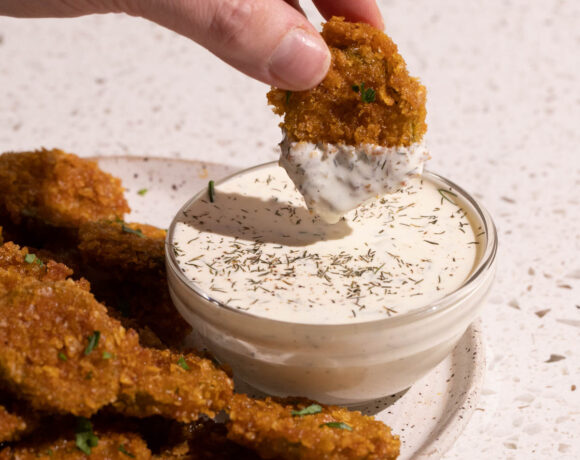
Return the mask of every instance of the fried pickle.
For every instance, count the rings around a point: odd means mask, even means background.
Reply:
[[[322,35],[329,47],[332,57],[331,66],[325,79],[316,87],[310,90],[295,92],[272,89],[268,94],[268,100],[276,114],[285,115],[282,127],[291,141],[302,141],[352,145],[372,144],[386,147],[407,146],[420,141],[426,131],[426,89],[417,79],[409,76],[405,63],[392,40],[381,31],[367,24],[346,22],[343,18],[334,17],[323,26]]]
[[[138,277],[150,275],[165,277],[164,246],[166,231],[150,225],[135,223],[126,223],[122,221],[106,221],[90,222],[81,225],[79,232],[79,249],[84,262],[93,265],[107,269],[115,269],[120,271],[119,276],[127,276]]]
[[[390,428],[382,423],[360,413],[335,406],[324,406],[303,400],[297,401],[288,399],[277,402],[269,397],[264,400],[256,400],[240,394],[233,397],[229,409],[228,438],[259,453],[262,458],[273,458],[311,460],[334,459],[394,459],[398,456],[400,444],[399,438],[391,434]]]
[[[178,431],[172,435],[169,444],[163,448],[157,458],[161,460],[259,460],[260,458],[255,452],[237,444],[227,438],[227,430],[225,425],[209,420],[200,420],[191,424],[181,425]]]
[[[96,440],[96,446],[84,447],[84,452],[79,449],[79,442],[72,433],[69,437],[62,437],[41,442],[34,441],[5,448],[0,453],[0,460],[36,460],[40,459],[53,460],[78,460],[82,459],[101,460],[126,460],[133,458],[146,460],[152,458],[151,453],[143,439],[138,435],[133,433],[97,432],[93,433]]]
[[[119,221],[100,221],[83,224],[79,230],[79,249],[84,267],[82,274],[91,282],[95,296],[109,307],[117,311],[117,317],[124,325],[136,328],[147,345],[152,345],[149,332],[154,333],[164,344],[178,348],[191,331],[191,327],[179,314],[171,301],[166,279],[164,251],[166,231],[153,226]]]
[[[24,218],[33,218],[54,227],[78,227],[81,223],[103,219],[121,218],[130,210],[124,197],[120,180],[99,169],[96,162],[80,158],[57,149],[49,150],[43,149],[35,152],[7,153],[0,156],[0,213],[7,215],[13,223],[19,224]]]
[[[141,346],[135,331],[123,328],[120,323],[109,316],[106,310],[81,283],[68,279],[50,280],[23,275],[21,271],[29,269],[25,260],[20,266],[14,264],[0,268],[0,379],[12,392],[28,402],[34,409],[88,416],[111,403],[119,413],[141,417],[158,414],[184,422],[195,421],[201,413],[212,416],[227,404],[232,393],[233,383],[226,373],[214,366],[211,361],[187,353],[180,355],[167,350],[148,349]]]

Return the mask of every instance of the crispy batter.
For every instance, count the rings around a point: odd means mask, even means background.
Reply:
[[[27,426],[26,419],[20,415],[9,411],[6,407],[0,405],[0,443],[17,439],[21,434],[27,430]]]
[[[118,221],[101,221],[82,225],[79,230],[79,249],[84,262],[83,275],[92,282],[94,295],[121,314],[117,317],[124,325],[135,327],[148,345],[152,344],[149,332],[154,333],[163,343],[177,348],[191,331],[191,327],[176,310],[170,298],[166,278],[164,255],[165,230],[148,225]]]
[[[235,395],[230,404],[228,430],[228,437],[238,443],[255,450],[264,458],[274,458],[310,460],[337,459],[379,459],[383,460],[394,459],[398,456],[400,443],[398,437],[391,434],[390,428],[382,423],[360,413],[335,406],[322,406],[321,413],[299,416],[291,414],[293,410],[300,410],[312,405],[311,401],[284,400],[279,403],[269,398],[263,401],[254,400],[244,395]],[[345,428],[326,426],[325,423],[344,422],[352,431]]]
[[[165,230],[147,224],[127,223],[120,221],[110,221],[106,221],[84,223],[79,230],[79,249],[84,262],[104,268],[111,268],[119,270],[119,276],[136,275],[148,275],[165,276],[164,253]]]
[[[231,441],[227,437],[227,430],[225,425],[217,423],[211,420],[200,421],[190,424],[181,426],[178,433],[174,433],[170,441],[169,445],[165,447],[157,458],[161,460],[259,460],[260,458],[256,453]]]
[[[96,162],[80,158],[57,149],[49,150],[43,149],[35,152],[7,153],[0,156],[0,215],[4,214],[15,224],[19,224],[28,217],[53,227],[77,228],[81,223],[103,219],[121,218],[130,210],[124,197],[120,180],[99,169]]]
[[[329,46],[332,56],[331,67],[325,79],[315,88],[307,91],[291,92],[275,89],[268,93],[268,99],[275,113],[285,116],[281,125],[293,141],[301,141],[356,145],[367,143],[390,147],[395,146],[406,146],[421,140],[426,130],[426,90],[417,79],[409,76],[405,63],[391,39],[381,31],[363,23],[350,23],[341,18],[334,17],[323,26],[322,36]]]
[[[20,249],[15,243],[8,242],[0,247],[0,268],[13,270],[23,276],[32,277],[41,280],[51,281],[64,280],[72,275],[73,271],[63,264],[55,262],[51,260],[45,263],[36,253],[32,253],[26,248]],[[88,291],[89,287],[87,283],[85,286]]]
[[[151,458],[151,452],[143,439],[139,435],[132,433],[98,432],[94,432],[98,439],[98,445],[91,448],[90,457],[79,450],[72,434],[68,436],[39,443],[31,442],[6,448],[0,452],[0,460],[35,460],[39,459],[54,460],[78,460],[82,459],[101,460],[126,460],[133,458],[146,460]]]
[[[85,287],[70,279],[51,281],[25,276],[21,272],[23,267],[5,269],[0,268],[0,377],[11,391],[28,401],[34,409],[89,416],[104,406],[111,404],[121,413],[141,417],[158,414],[184,422],[196,420],[201,413],[212,416],[226,405],[232,392],[233,384],[225,372],[216,368],[210,361],[191,354],[180,355],[171,352],[140,347],[136,331],[124,329],[119,322],[108,316],[106,308],[95,300]],[[101,338],[91,352],[88,345],[97,330]]]

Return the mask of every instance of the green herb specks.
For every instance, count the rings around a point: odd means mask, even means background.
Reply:
[[[93,433],[93,429],[92,424],[88,418],[80,417],[77,421],[77,425],[75,433],[76,443],[76,447],[80,450],[87,455],[91,455],[91,448],[98,446],[98,437]]]
[[[100,337],[100,331],[94,331],[94,333],[88,338],[88,342],[87,346],[84,351],[85,356],[90,354],[98,345],[98,344]]]
[[[212,180],[210,180],[208,186],[208,193],[210,202],[212,202],[213,203],[215,199],[215,182]]]
[[[347,424],[343,422],[329,422],[327,423],[321,424],[320,427],[326,426],[331,428],[347,430],[348,431],[352,431],[352,427]]]
[[[322,407],[317,404],[313,404],[303,409],[296,411],[297,410],[292,410],[291,415],[294,416],[299,416],[312,415],[317,414],[322,412]]]
[[[178,359],[177,363],[180,367],[187,371],[191,369],[190,368],[187,363],[183,355]]]

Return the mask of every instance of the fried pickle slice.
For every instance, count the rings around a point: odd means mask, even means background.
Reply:
[[[272,399],[256,400],[240,394],[233,397],[229,409],[228,438],[259,453],[262,458],[300,459],[305,460],[340,459],[377,459],[385,460],[394,459],[398,456],[400,444],[399,438],[391,434],[390,428],[382,423],[360,413],[335,406],[323,406],[309,401],[288,399],[277,402]]]
[[[200,420],[191,424],[184,424],[171,434],[169,441],[155,458],[162,460],[260,460],[258,454],[251,450],[237,444],[227,438],[227,430],[224,424],[217,423],[211,420]]]
[[[426,89],[417,79],[409,76],[406,65],[395,44],[385,33],[367,24],[346,22],[343,18],[334,17],[323,26],[322,35],[329,47],[332,57],[331,65],[327,76],[317,87],[306,91],[294,92],[272,89],[268,94],[268,100],[276,114],[285,115],[282,127],[291,141],[353,145],[372,144],[386,147],[407,146],[420,141],[426,131]]]
[[[106,220],[102,221],[84,223],[79,229],[79,249],[84,262],[102,268],[120,270],[119,276],[128,276],[132,277],[152,275],[157,276],[165,276],[164,247],[166,231],[150,225],[135,223],[126,223],[120,220],[113,221]]]
[[[84,265],[83,275],[91,282],[96,297],[118,312],[117,318],[125,325],[135,327],[149,345],[148,331],[152,332],[166,345],[178,348],[192,329],[177,311],[170,299],[166,278],[164,250],[166,231],[150,225],[135,223],[128,223],[118,221],[102,221],[83,224],[79,230],[79,249]]]
[[[140,345],[135,331],[123,328],[120,323],[109,316],[106,310],[83,285],[70,279],[50,280],[23,275],[21,270],[30,268],[12,265],[0,267],[0,379],[9,390],[28,402],[34,409],[85,416],[90,416],[104,406],[111,405],[120,413],[141,417],[157,414],[183,422],[195,421],[202,413],[212,417],[227,404],[232,393],[233,384],[230,378],[210,361],[189,353],[177,354],[170,351],[145,348]]]
[[[67,437],[62,437],[41,442],[28,442],[8,447],[0,451],[0,460],[36,460],[40,459],[51,460],[77,460],[81,459],[102,460],[126,460],[133,458],[147,460],[152,458],[151,452],[142,438],[134,433],[98,432],[92,433],[97,444],[93,446],[89,445],[85,446],[72,434]],[[80,449],[79,445],[83,446],[84,451]]]
[[[124,197],[120,180],[100,170],[96,162],[80,158],[57,149],[50,150],[43,149],[34,152],[6,153],[0,156],[0,215],[5,215],[13,224],[19,224],[25,219],[30,218],[53,227],[76,228],[82,223],[102,219],[122,218],[130,209]]]

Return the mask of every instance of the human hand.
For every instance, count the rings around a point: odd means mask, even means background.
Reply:
[[[1,0],[0,5],[0,14],[19,17],[71,17],[99,13],[121,12],[148,19],[192,39],[232,66],[252,77],[279,88],[293,90],[306,90],[318,84],[325,76],[330,63],[330,54],[324,42],[314,27],[301,12],[298,0],[69,0]],[[348,20],[365,22],[382,29],[384,24],[375,0],[312,0],[324,17],[343,16]]]

